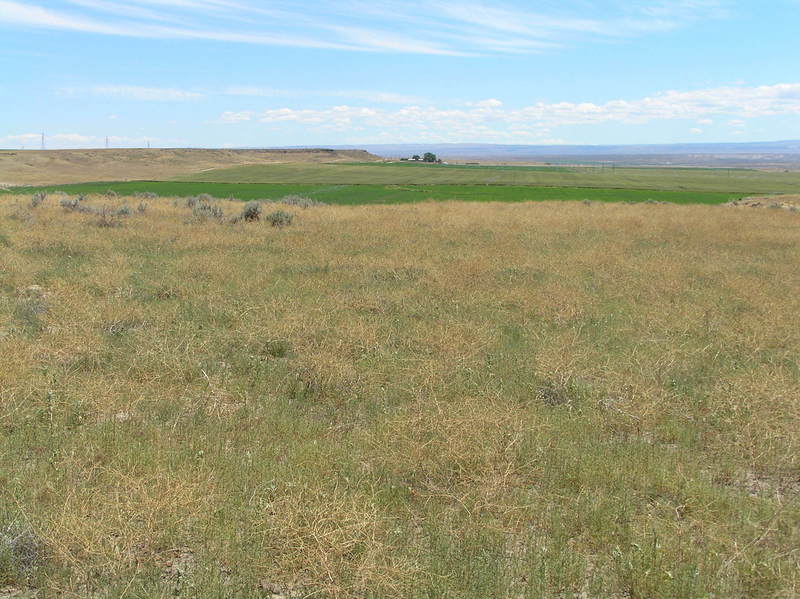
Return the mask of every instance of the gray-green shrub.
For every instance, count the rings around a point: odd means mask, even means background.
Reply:
[[[224,220],[224,211],[218,206],[204,201],[202,202],[195,202],[192,206],[192,214],[193,220],[200,221],[204,221],[209,219]]]
[[[13,522],[0,528],[0,587],[10,584],[18,584],[24,582],[44,560],[44,548],[42,542],[28,525],[18,522]]]
[[[77,210],[80,205],[81,200],[81,196],[71,197],[67,196],[60,199],[59,204],[64,210],[69,211],[73,211]]]
[[[96,221],[96,225],[102,228],[114,228],[122,226],[122,223],[119,217],[118,211],[109,209],[106,205],[101,208],[92,210],[98,215],[98,220]]]
[[[308,197],[291,194],[283,197],[277,203],[305,208],[308,208],[318,206],[322,206],[326,205],[325,203]]]
[[[293,220],[293,215],[287,212],[282,210],[272,212],[265,217],[268,222],[274,227],[282,228],[291,225]]]
[[[261,202],[257,201],[250,201],[245,204],[240,215],[240,219],[246,222],[252,222],[260,220],[262,211]]]
[[[31,208],[35,208],[42,204],[47,198],[48,194],[44,191],[40,191],[35,193],[31,196],[30,205]]]

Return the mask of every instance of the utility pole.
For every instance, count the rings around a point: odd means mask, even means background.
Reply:
[[[45,136],[44,132],[42,132],[41,137],[41,150],[45,150]]]

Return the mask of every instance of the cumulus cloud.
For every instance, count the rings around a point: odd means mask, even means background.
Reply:
[[[711,125],[715,116],[741,117],[730,122],[739,124],[742,118],[800,113],[800,84],[778,84],[770,86],[748,87],[723,87],[690,91],[668,91],[656,95],[630,100],[617,99],[604,103],[578,102],[538,103],[520,108],[507,108],[500,100],[492,99],[475,102],[456,108],[410,105],[394,109],[345,105],[319,109],[280,107],[257,112],[225,112],[220,122],[234,123],[253,120],[271,124],[292,124],[317,127],[323,130],[345,131],[360,127],[397,134],[415,132],[449,139],[512,138],[528,137],[534,139],[550,135],[550,128],[574,125],[593,125],[607,123],[642,124],[662,120],[688,120]],[[703,130],[695,127],[691,133],[700,134]]]
[[[479,108],[498,108],[504,104],[499,100],[491,98],[492,99],[488,99],[475,102],[468,102],[467,105],[472,106]]]

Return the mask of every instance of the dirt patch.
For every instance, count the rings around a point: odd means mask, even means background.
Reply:
[[[189,547],[179,547],[169,550],[156,559],[163,566],[162,580],[167,581],[175,581],[190,574],[194,567],[195,563],[194,553]]]
[[[0,587],[0,599],[33,599],[39,596],[35,590],[27,590],[11,586]]]
[[[731,201],[724,205],[732,207],[761,208],[780,209],[792,211],[800,211],[800,195],[777,195],[775,196],[759,196],[749,197]]]
[[[735,481],[735,485],[747,491],[749,495],[756,497],[760,496],[765,497],[795,497],[800,496],[800,480],[796,477],[789,477],[769,476],[761,475],[751,471],[746,471],[739,479]]]
[[[267,579],[259,581],[259,589],[270,599],[299,599],[303,597],[303,593],[297,590],[293,590],[281,584],[271,582]]]

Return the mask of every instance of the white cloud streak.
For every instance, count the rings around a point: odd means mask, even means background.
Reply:
[[[330,97],[347,98],[386,104],[419,104],[428,103],[425,99],[417,96],[372,90],[331,90],[327,91],[317,90],[297,90],[268,88],[253,86],[230,86],[223,91],[221,95],[275,98],[319,98]]]
[[[90,148],[97,148],[104,147],[106,142],[106,136],[87,135],[79,133],[59,133],[45,136],[45,149]],[[181,144],[185,141],[175,139],[167,140],[138,136],[119,136],[113,135],[108,137],[108,142],[113,147],[143,147],[146,143],[151,142],[156,146],[168,146]],[[23,133],[4,136],[0,136],[0,147],[35,149],[39,149],[41,142],[41,133]]]
[[[197,100],[202,98],[203,94],[196,92],[170,88],[162,88],[126,85],[98,85],[90,88],[89,91],[92,95],[96,95],[141,101],[172,102],[177,101]]]
[[[243,85],[231,86],[220,91],[205,89],[190,90],[133,85],[101,84],[87,87],[65,87],[56,89],[58,93],[68,96],[90,95],[120,98],[124,100],[174,102],[195,100],[215,96],[232,96],[270,98],[294,98],[298,99],[319,98],[345,98],[383,104],[426,104],[427,100],[418,96],[373,90],[315,90],[283,89]]]
[[[556,11],[532,10],[528,5],[478,0],[459,2],[452,0],[408,0],[387,6],[358,0],[321,0],[312,6],[300,3],[265,3],[254,0],[57,0],[41,5],[13,0],[0,0],[0,24],[17,28],[36,28],[128,37],[193,40],[373,52],[451,55],[535,53],[593,38],[623,38],[686,26],[697,20],[721,17],[718,0],[640,0],[633,2],[616,2],[592,8],[581,2],[563,2]]]

